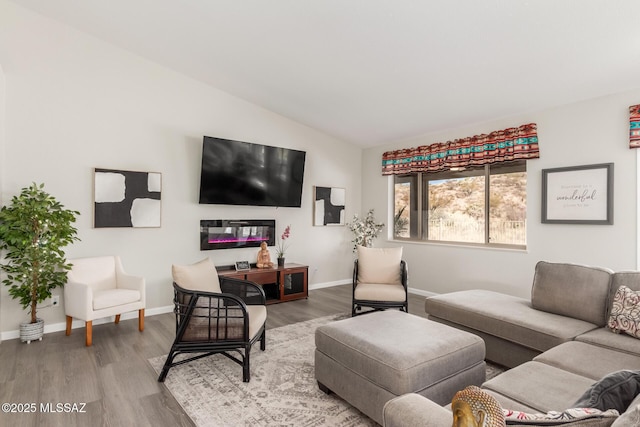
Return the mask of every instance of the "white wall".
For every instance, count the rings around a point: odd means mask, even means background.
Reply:
[[[640,103],[640,90],[591,100],[557,108],[429,135],[366,150],[363,155],[363,210],[373,207],[379,214],[387,213],[392,198],[379,196],[389,193],[389,178],[381,176],[381,156],[384,151],[450,140],[534,122],[538,124],[540,159],[527,161],[527,207],[528,229],[526,252],[423,243],[387,242],[379,240],[377,244],[402,245],[409,265],[409,286],[427,292],[441,293],[472,288],[485,288],[524,297],[529,297],[535,263],[540,260],[559,262],[570,262],[607,267],[614,270],[635,269],[637,257],[637,196],[636,151],[628,149],[629,131],[628,106]],[[566,225],[541,223],[541,169],[614,162],[614,225]],[[388,225],[391,218],[385,218]]]
[[[6,76],[6,151],[1,189],[5,203],[23,187],[33,182],[45,182],[45,188],[67,207],[82,212],[77,225],[81,241],[67,250],[68,258],[119,253],[127,272],[146,276],[148,312],[171,305],[172,292],[170,271],[171,263],[191,263],[210,255],[216,265],[230,264],[241,259],[255,261],[257,249],[212,251],[199,251],[199,219],[276,219],[279,234],[288,223],[292,228],[287,261],[308,264],[310,268],[310,283],[317,286],[350,279],[352,260],[347,227],[312,227],[314,185],[344,187],[347,191],[347,218],[360,211],[361,149],[333,138],[143,59],[8,2],[0,0],[0,60]],[[307,151],[302,208],[233,207],[198,204],[202,135],[216,136]],[[162,227],[146,229],[92,229],[92,184],[94,167],[162,173]],[[7,298],[6,289],[2,289],[0,327],[2,331],[14,331],[26,317],[16,301]],[[39,314],[49,325],[64,321],[63,308],[43,308]]]

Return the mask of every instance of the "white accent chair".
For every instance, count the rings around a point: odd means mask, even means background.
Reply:
[[[354,263],[352,298],[352,316],[369,312],[355,313],[365,307],[371,308],[375,311],[390,308],[396,308],[408,313],[408,296],[407,281],[408,271],[406,262],[402,260],[402,247],[392,248],[372,248],[357,246],[358,259]]]
[[[66,335],[70,336],[73,318],[84,320],[86,325],[86,346],[92,346],[92,324],[93,320],[115,315],[115,324],[119,323],[121,313],[138,310],[139,314],[138,326],[140,331],[144,331],[145,289],[145,281],[143,277],[126,274],[123,269],[120,257],[116,256],[100,256],[102,257],[81,258],[69,260],[73,267],[68,273],[68,280],[64,287],[64,300],[66,319]]]

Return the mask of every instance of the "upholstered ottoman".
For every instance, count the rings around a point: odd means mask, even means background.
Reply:
[[[449,403],[456,392],[470,385],[481,385],[485,379],[485,347],[482,339],[472,334],[404,312],[391,310],[367,314],[334,322],[317,328],[315,334],[315,376],[321,390],[327,393],[333,392],[382,425],[382,409],[387,401],[406,393],[418,393],[441,405]]]

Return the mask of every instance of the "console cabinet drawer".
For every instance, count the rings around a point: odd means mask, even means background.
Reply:
[[[247,279],[258,284],[269,284],[277,282],[277,271],[267,271],[269,272],[252,273],[247,275]]]

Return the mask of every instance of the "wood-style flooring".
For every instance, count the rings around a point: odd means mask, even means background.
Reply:
[[[0,404],[14,404],[12,408],[23,413],[12,413],[0,412],[0,426],[152,426],[156,427],[193,426],[191,421],[163,384],[157,382],[157,376],[147,361],[151,357],[167,354],[175,335],[175,319],[172,313],[146,317],[144,333],[139,332],[137,320],[122,320],[118,326],[112,323],[94,326],[92,347],[85,347],[84,329],[75,329],[68,338],[63,331],[44,335],[42,342],[21,343],[18,339],[0,342]],[[334,314],[350,312],[351,284],[310,291],[308,299],[268,305],[268,329]],[[410,294],[409,312],[424,316],[424,297]],[[241,377],[241,366],[237,373]]]

